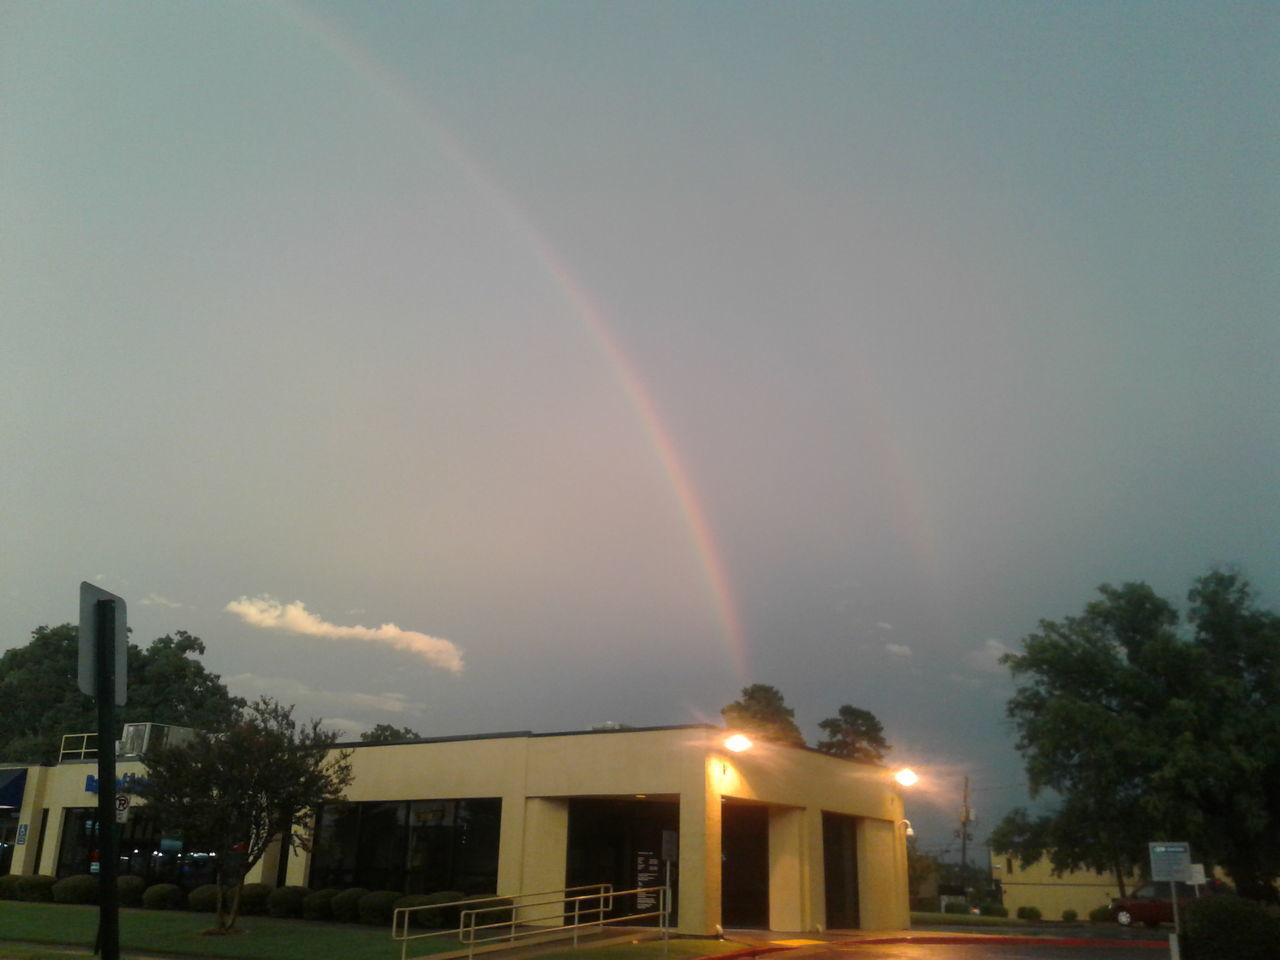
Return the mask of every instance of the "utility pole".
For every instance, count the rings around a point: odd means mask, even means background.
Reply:
[[[960,829],[959,833],[961,845],[961,884],[965,887],[967,897],[968,889],[967,883],[968,873],[967,846],[969,835],[968,826],[972,819],[972,813],[969,802],[969,789],[970,783],[969,778],[966,774],[964,781],[962,806],[960,813]]]

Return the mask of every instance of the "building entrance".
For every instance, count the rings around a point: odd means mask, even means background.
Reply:
[[[769,896],[768,807],[760,804],[749,804],[726,801],[722,807],[722,926],[735,928],[769,929]]]
[[[610,883],[616,891],[665,883],[666,868],[662,858],[664,832],[670,832],[669,845],[679,830],[679,801],[639,799],[583,799],[570,800],[566,886]],[[623,916],[658,910],[657,895],[640,894],[616,899],[610,916]],[[678,864],[672,862],[670,871],[672,887],[671,920],[677,922]],[[657,925],[657,918],[643,922]]]
[[[825,885],[825,903],[828,929],[855,929],[860,927],[857,857],[857,818],[823,811],[823,838]]]

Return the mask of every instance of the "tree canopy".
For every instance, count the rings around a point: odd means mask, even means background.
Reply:
[[[885,741],[882,723],[869,711],[846,704],[840,707],[836,717],[825,719],[818,724],[828,738],[817,743],[816,747],[819,751],[851,761],[869,763],[882,763],[891,746]]]
[[[316,808],[326,800],[339,799],[352,777],[348,752],[331,752],[338,734],[321,729],[318,719],[299,725],[292,717],[293,708],[264,697],[248,707],[237,719],[216,735],[200,731],[191,742],[158,748],[146,754],[147,777],[139,787],[140,796],[165,828],[180,831],[188,846],[215,854],[217,884],[236,888],[228,910],[218,894],[218,928],[229,929],[236,920],[242,878],[278,837],[290,848],[307,848]]]
[[[804,746],[804,738],[794,720],[795,709],[787,707],[782,694],[774,686],[763,684],[753,684],[742,689],[740,698],[722,708],[721,713],[727,726],[763,740],[796,746]]]
[[[1188,594],[1187,630],[1179,631],[1179,612],[1145,584],[1104,585],[1080,616],[1041,622],[1039,631],[1023,639],[1023,651],[1003,658],[1018,686],[1007,707],[1026,766],[1032,797],[1051,790],[1061,800],[1053,812],[1035,817],[1016,809],[999,824],[991,839],[996,849],[1028,862],[1047,854],[1057,871],[1083,868],[1114,872],[1123,890],[1124,874],[1145,867],[1149,840],[1186,840],[1207,865],[1224,867],[1244,895],[1274,900],[1274,881],[1280,874],[1280,615],[1261,608],[1247,580],[1236,572],[1214,571],[1197,579]]]
[[[359,738],[361,742],[370,743],[392,743],[418,740],[422,739],[421,735],[407,726],[402,728],[386,723],[378,723],[370,730],[361,733]]]
[[[36,627],[27,646],[7,650],[0,657],[0,700],[6,707],[0,714],[0,758],[7,761],[56,762],[62,734],[95,732],[97,723],[94,701],[77,689],[78,628],[71,624]],[[246,702],[230,695],[219,676],[210,672],[195,658],[206,651],[201,639],[181,630],[153,641],[146,649],[128,643],[128,703],[117,711],[119,723],[154,722],[214,730],[227,726]]]

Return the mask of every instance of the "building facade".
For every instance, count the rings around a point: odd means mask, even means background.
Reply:
[[[354,777],[341,802],[327,803],[318,811],[311,851],[269,851],[250,878],[270,883],[430,892],[443,889],[512,895],[607,881],[619,890],[671,882],[679,931],[710,935],[720,926],[799,931],[842,928],[899,929],[909,925],[903,801],[888,770],[765,742],[738,753],[724,747],[725,730],[709,725],[690,726],[551,734],[516,733],[383,744],[348,744]],[[94,871],[95,761],[66,759],[54,766],[0,767],[0,779],[23,777],[21,806],[12,819],[11,872],[67,875]],[[193,886],[207,879],[207,861],[150,821],[144,807],[134,807],[121,836],[121,870]],[[146,775],[140,760],[121,759],[118,788],[127,792],[130,776]]]

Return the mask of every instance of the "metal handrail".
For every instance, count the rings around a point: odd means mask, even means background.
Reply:
[[[504,941],[513,943],[521,938],[540,937],[571,932],[574,946],[578,945],[579,931],[588,928],[603,928],[604,924],[652,918],[659,918],[665,945],[669,939],[670,889],[666,886],[641,887],[615,892],[610,884],[597,884],[554,891],[399,908],[394,911],[392,937],[402,943],[401,960],[407,960],[408,941],[452,934],[468,946],[468,957],[474,956],[475,946]],[[413,934],[408,933],[411,912],[462,906],[458,928]],[[614,897],[644,894],[656,894],[658,909],[615,917],[605,917],[613,909]],[[509,912],[507,919],[488,923],[477,922],[479,918],[499,911]],[[530,913],[531,908],[555,907],[548,913]],[[534,925],[536,921],[557,920],[558,924]]]

